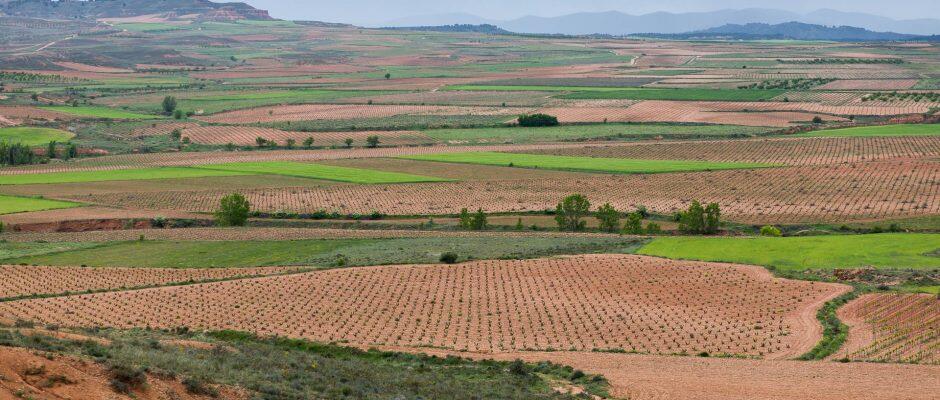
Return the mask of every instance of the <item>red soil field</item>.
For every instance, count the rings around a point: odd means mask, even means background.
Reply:
[[[4,278],[0,283],[0,299],[36,295],[62,294],[68,292],[75,293],[92,290],[122,289],[127,288],[224,279],[281,274],[297,269],[292,267],[191,269],[126,268],[47,267],[41,266],[0,266],[0,273]]]
[[[478,359],[492,359],[506,361],[520,359],[530,362],[548,361],[603,375],[610,383],[611,395],[632,400],[661,400],[684,399],[711,400],[787,400],[798,399],[828,400],[869,399],[892,400],[932,400],[940,389],[940,380],[935,378],[940,372],[940,368],[934,366],[861,363],[844,364],[840,363],[781,360],[752,360],[721,358],[709,358],[557,351],[551,352],[472,353],[447,351],[438,349],[379,346],[381,350],[421,353],[443,357],[453,355]]]
[[[270,212],[279,211],[311,212],[322,209],[344,213],[367,213],[378,211],[393,215],[456,214],[463,208],[481,207],[488,212],[539,211],[554,207],[561,198],[572,193],[583,193],[595,204],[609,202],[617,208],[629,210],[642,204],[654,212],[668,214],[687,207],[693,199],[721,203],[723,216],[739,222],[769,223],[836,222],[940,214],[940,163],[916,161],[887,161],[854,164],[644,175],[618,175],[575,178],[523,180],[473,181],[425,184],[379,185],[337,185],[315,188],[299,187],[243,191],[255,209]],[[212,212],[228,190],[149,193],[113,193],[74,197],[75,200],[122,207]]]
[[[527,112],[517,108],[487,107],[464,107],[427,105],[423,106],[415,105],[353,105],[345,104],[341,105],[325,104],[305,104],[268,107],[231,111],[198,118],[206,122],[231,124],[284,121],[327,120],[339,120],[344,119],[389,117],[399,115],[503,115],[510,116]]]
[[[7,124],[21,124],[29,120],[40,120],[53,121],[57,120],[64,121],[74,120],[76,117],[67,114],[26,106],[0,106],[0,116],[5,120]]]
[[[838,310],[838,315],[843,322],[850,326],[848,340],[839,353],[833,357],[864,361],[934,364],[940,365],[940,300],[936,295],[922,294],[897,294],[886,293],[865,295],[851,302]]]
[[[342,340],[361,345],[428,346],[467,351],[620,349],[661,354],[710,352],[771,358],[791,357],[812,348],[821,335],[814,313],[823,302],[849,289],[843,285],[778,279],[760,267],[677,261],[630,255],[607,255],[520,261],[481,261],[456,265],[375,267],[332,270],[287,276],[229,281],[188,286],[18,301],[0,304],[0,317],[25,319],[64,326],[179,327],[246,330],[265,335],[280,335],[329,342]]]
[[[896,79],[898,80],[887,79],[873,80],[859,79],[857,80],[838,80],[819,87],[816,89],[825,90],[900,90],[909,89],[918,83],[918,79]]]
[[[775,112],[771,111],[758,113],[744,112],[716,111],[709,110],[698,105],[659,101],[644,101],[626,108],[595,107],[573,108],[544,108],[537,112],[558,116],[559,122],[566,123],[587,122],[668,122],[724,124],[732,125],[786,127],[809,122],[817,115],[800,112]],[[841,118],[824,115],[819,116],[825,120],[830,121],[845,121]]]
[[[297,147],[301,147],[304,140],[309,137],[315,138],[314,146],[334,146],[343,144],[345,139],[350,138],[360,144],[365,143],[367,138],[371,136],[379,136],[381,145],[412,145],[426,143],[432,143],[434,140],[419,132],[413,131],[369,131],[347,132],[300,132],[284,131],[270,128],[231,126],[207,126],[188,128],[183,131],[183,137],[189,137],[193,143],[210,144],[225,144],[230,143],[238,145],[256,145],[256,138],[260,137],[277,142],[281,146],[285,146],[287,139],[294,139]]]
[[[917,137],[797,138],[707,141],[663,142],[657,143],[643,142],[632,145],[607,145],[545,150],[530,150],[525,153],[614,158],[689,160],[732,162],[751,162],[794,165],[828,165],[898,159],[927,159],[940,157],[940,137]]]

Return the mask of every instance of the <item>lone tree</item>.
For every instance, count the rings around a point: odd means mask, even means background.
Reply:
[[[287,149],[293,149],[295,146],[296,141],[292,138],[287,138],[289,139],[286,139],[285,145]]]
[[[720,228],[720,206],[716,203],[711,203],[704,207],[696,200],[691,203],[687,210],[679,214],[679,231],[692,234],[713,234],[718,232]]]
[[[175,130],[171,131],[170,135],[174,142],[179,142],[182,136],[182,133],[180,129],[173,129]]]
[[[375,148],[379,146],[380,140],[379,136],[373,135],[368,137],[366,141],[369,148]]]
[[[561,231],[582,231],[585,227],[587,222],[582,219],[589,213],[590,207],[590,203],[582,194],[574,194],[567,197],[557,205],[555,219]]]
[[[57,145],[56,141],[53,140],[48,143],[47,152],[47,157],[51,159],[56,158],[56,149]]]
[[[472,217],[469,212],[467,208],[462,208],[459,217],[459,227],[466,230],[470,230],[472,225]]]
[[[220,226],[244,226],[248,219],[250,211],[250,204],[244,196],[238,193],[233,193],[222,198],[220,204],[220,208],[216,211],[215,216],[216,223]]]
[[[470,229],[479,231],[484,230],[488,227],[488,223],[486,215],[480,207],[477,212],[473,214],[470,220]]]
[[[314,138],[312,137],[308,137],[303,141],[303,145],[306,149],[310,149],[313,146],[314,142]]]
[[[557,117],[551,115],[543,114],[533,114],[529,115],[520,115],[518,118],[518,122],[519,126],[526,127],[534,127],[555,126],[559,125]]]
[[[162,107],[165,114],[168,115],[172,114],[176,110],[177,104],[175,97],[171,96],[166,96],[162,102]]]
[[[624,225],[623,232],[625,234],[631,234],[636,235],[643,234],[642,219],[642,215],[638,212],[633,212],[627,215],[627,221]]]
[[[348,138],[344,140],[344,142],[347,148],[351,148],[353,144],[354,140],[355,139],[350,138]]]
[[[260,148],[265,146],[267,143],[267,139],[264,138],[259,136],[260,137],[256,137],[255,141],[258,148],[259,147]]]
[[[602,231],[611,232],[616,232],[620,227],[620,212],[608,203],[606,203],[598,209],[595,215],[599,222],[599,227]]]
[[[391,78],[391,74],[390,73],[386,73],[384,77],[386,78],[384,79],[388,79],[387,80]]]

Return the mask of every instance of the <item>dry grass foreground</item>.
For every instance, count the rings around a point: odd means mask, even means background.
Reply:
[[[11,266],[0,266],[0,299],[4,299],[36,295],[45,295],[119,289],[179,283],[187,283],[247,277],[253,277],[286,273],[298,269],[293,267],[275,267],[207,269],[117,268],[58,267],[34,266]]]
[[[865,295],[849,303],[838,311],[839,316],[850,328],[847,342],[834,358],[846,358],[853,360],[884,362],[907,362],[940,365],[940,300],[936,295],[922,294],[893,294],[886,293]]]
[[[136,389],[127,395],[118,394],[111,388],[109,374],[104,366],[91,362],[70,357],[38,353],[19,348],[0,347],[0,392],[0,399],[6,400],[23,399],[46,400],[71,399],[114,399],[164,400],[169,399],[183,400],[210,399],[210,396],[200,396],[189,394],[182,383],[177,379],[148,374],[146,388]],[[219,398],[228,399],[248,399],[247,393],[233,388],[219,387]]]
[[[848,290],[845,285],[777,279],[760,267],[725,264],[676,261],[633,255],[601,255],[519,261],[481,261],[455,265],[421,266],[410,265],[332,270],[286,276],[250,279],[196,285],[0,303],[0,318],[19,318],[64,326],[87,326],[230,329],[332,342],[339,341],[362,345],[425,346],[464,351],[561,350],[591,351],[595,348],[661,354],[730,354],[772,358],[789,358],[809,350],[822,335],[814,313],[824,302]]]

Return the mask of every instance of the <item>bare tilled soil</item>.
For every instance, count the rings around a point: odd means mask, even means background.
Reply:
[[[244,277],[262,276],[279,274],[296,270],[292,267],[228,268],[196,269],[108,268],[17,266],[0,266],[0,275],[4,278],[0,283],[0,299],[4,299],[36,295],[48,295],[140,287],[178,283],[187,283]]]
[[[302,187],[244,191],[245,195],[256,210],[272,212],[282,210],[300,212],[312,212],[318,210],[365,214],[377,211],[392,215],[457,214],[463,208],[481,207],[488,212],[539,211],[553,208],[561,198],[572,193],[583,193],[595,204],[610,203],[620,209],[631,209],[638,205],[645,205],[653,212],[669,214],[686,207],[694,199],[722,204],[722,215],[737,221],[763,223],[831,222],[928,215],[940,212],[940,162],[896,161],[868,163],[665,174],[600,176],[577,178],[451,182],[443,183],[387,185],[336,185],[314,188]],[[212,212],[227,190],[150,193],[115,193],[70,197],[76,200],[107,205],[145,209],[171,209],[187,211]]]
[[[270,107],[264,107],[226,112],[198,118],[205,122],[234,124],[285,121],[328,120],[389,117],[399,115],[499,115],[512,116],[527,112],[527,109],[504,107],[467,107],[432,105],[392,105],[307,104]]]
[[[848,340],[839,353],[832,358],[847,358],[851,360],[886,362],[904,362],[940,365],[940,301],[935,295],[923,294],[886,294],[865,295],[847,304],[838,311],[839,318],[850,327]]]
[[[631,146],[617,145],[603,145],[561,149],[529,150],[524,153],[596,157],[650,159],[688,160],[735,162],[755,162],[794,165],[828,165],[898,159],[926,159],[940,157],[940,137],[869,137],[865,138],[798,138],[649,143],[639,143]]]
[[[626,108],[613,107],[553,108],[545,108],[538,112],[557,116],[561,123],[592,122],[669,122],[724,124],[765,127],[786,127],[811,121],[816,115],[807,112],[789,111],[770,111],[758,113],[743,111],[728,111],[710,108],[703,104],[661,101],[644,101]],[[826,121],[846,121],[843,118],[825,115],[819,115]]]
[[[182,400],[209,399],[213,397],[190,394],[179,380],[151,374],[147,374],[147,387],[135,388],[127,395],[115,393],[110,384],[110,375],[104,366],[90,361],[63,356],[39,353],[20,348],[0,347],[0,392],[0,399],[24,399],[47,400],[74,399],[97,399],[118,400],[122,399],[163,400],[177,399]],[[228,399],[246,399],[250,396],[245,392],[234,388],[219,387],[219,398]]]
[[[934,366],[889,364],[817,362],[780,360],[752,360],[577,352],[526,352],[480,353],[453,352],[439,349],[379,346],[382,350],[422,353],[441,356],[455,355],[477,359],[491,359],[508,361],[519,359],[531,362],[546,361],[568,365],[590,373],[601,374],[610,382],[612,395],[633,400],[663,400],[686,399],[719,400],[785,400],[800,399],[823,400],[932,400],[940,389],[940,367]]]
[[[313,137],[315,146],[335,146],[343,144],[345,139],[352,139],[357,143],[364,144],[369,136],[378,136],[382,145],[412,145],[435,142],[434,140],[419,132],[414,131],[348,132],[293,132],[267,128],[232,126],[208,126],[206,127],[196,127],[185,129],[182,133],[184,137],[189,137],[193,143],[213,144],[256,145],[256,139],[260,138],[275,142],[280,146],[286,146],[287,140],[291,139],[295,141],[295,146],[301,147],[304,140]]]
[[[843,285],[778,279],[762,268],[725,264],[673,261],[642,256],[610,255],[519,261],[482,261],[456,265],[369,267],[156,289],[7,302],[0,305],[0,318],[20,318],[64,326],[179,327],[246,330],[261,334],[290,336],[330,342],[341,340],[363,345],[428,346],[467,351],[550,350],[554,349],[635,351],[662,354],[730,354],[769,358],[791,357],[810,349],[819,338],[817,322],[812,317],[820,303],[850,289]]]

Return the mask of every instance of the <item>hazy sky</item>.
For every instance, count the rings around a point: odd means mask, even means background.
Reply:
[[[302,19],[361,24],[379,23],[407,16],[460,12],[473,14],[493,19],[509,19],[526,15],[554,16],[584,11],[603,11],[616,10],[632,14],[640,14],[658,11],[680,12],[697,11],[709,11],[731,8],[770,8],[801,12],[807,12],[822,8],[830,8],[842,11],[870,13],[895,18],[940,18],[940,0],[699,0],[241,0],[259,8],[268,9],[274,17],[286,19]]]

